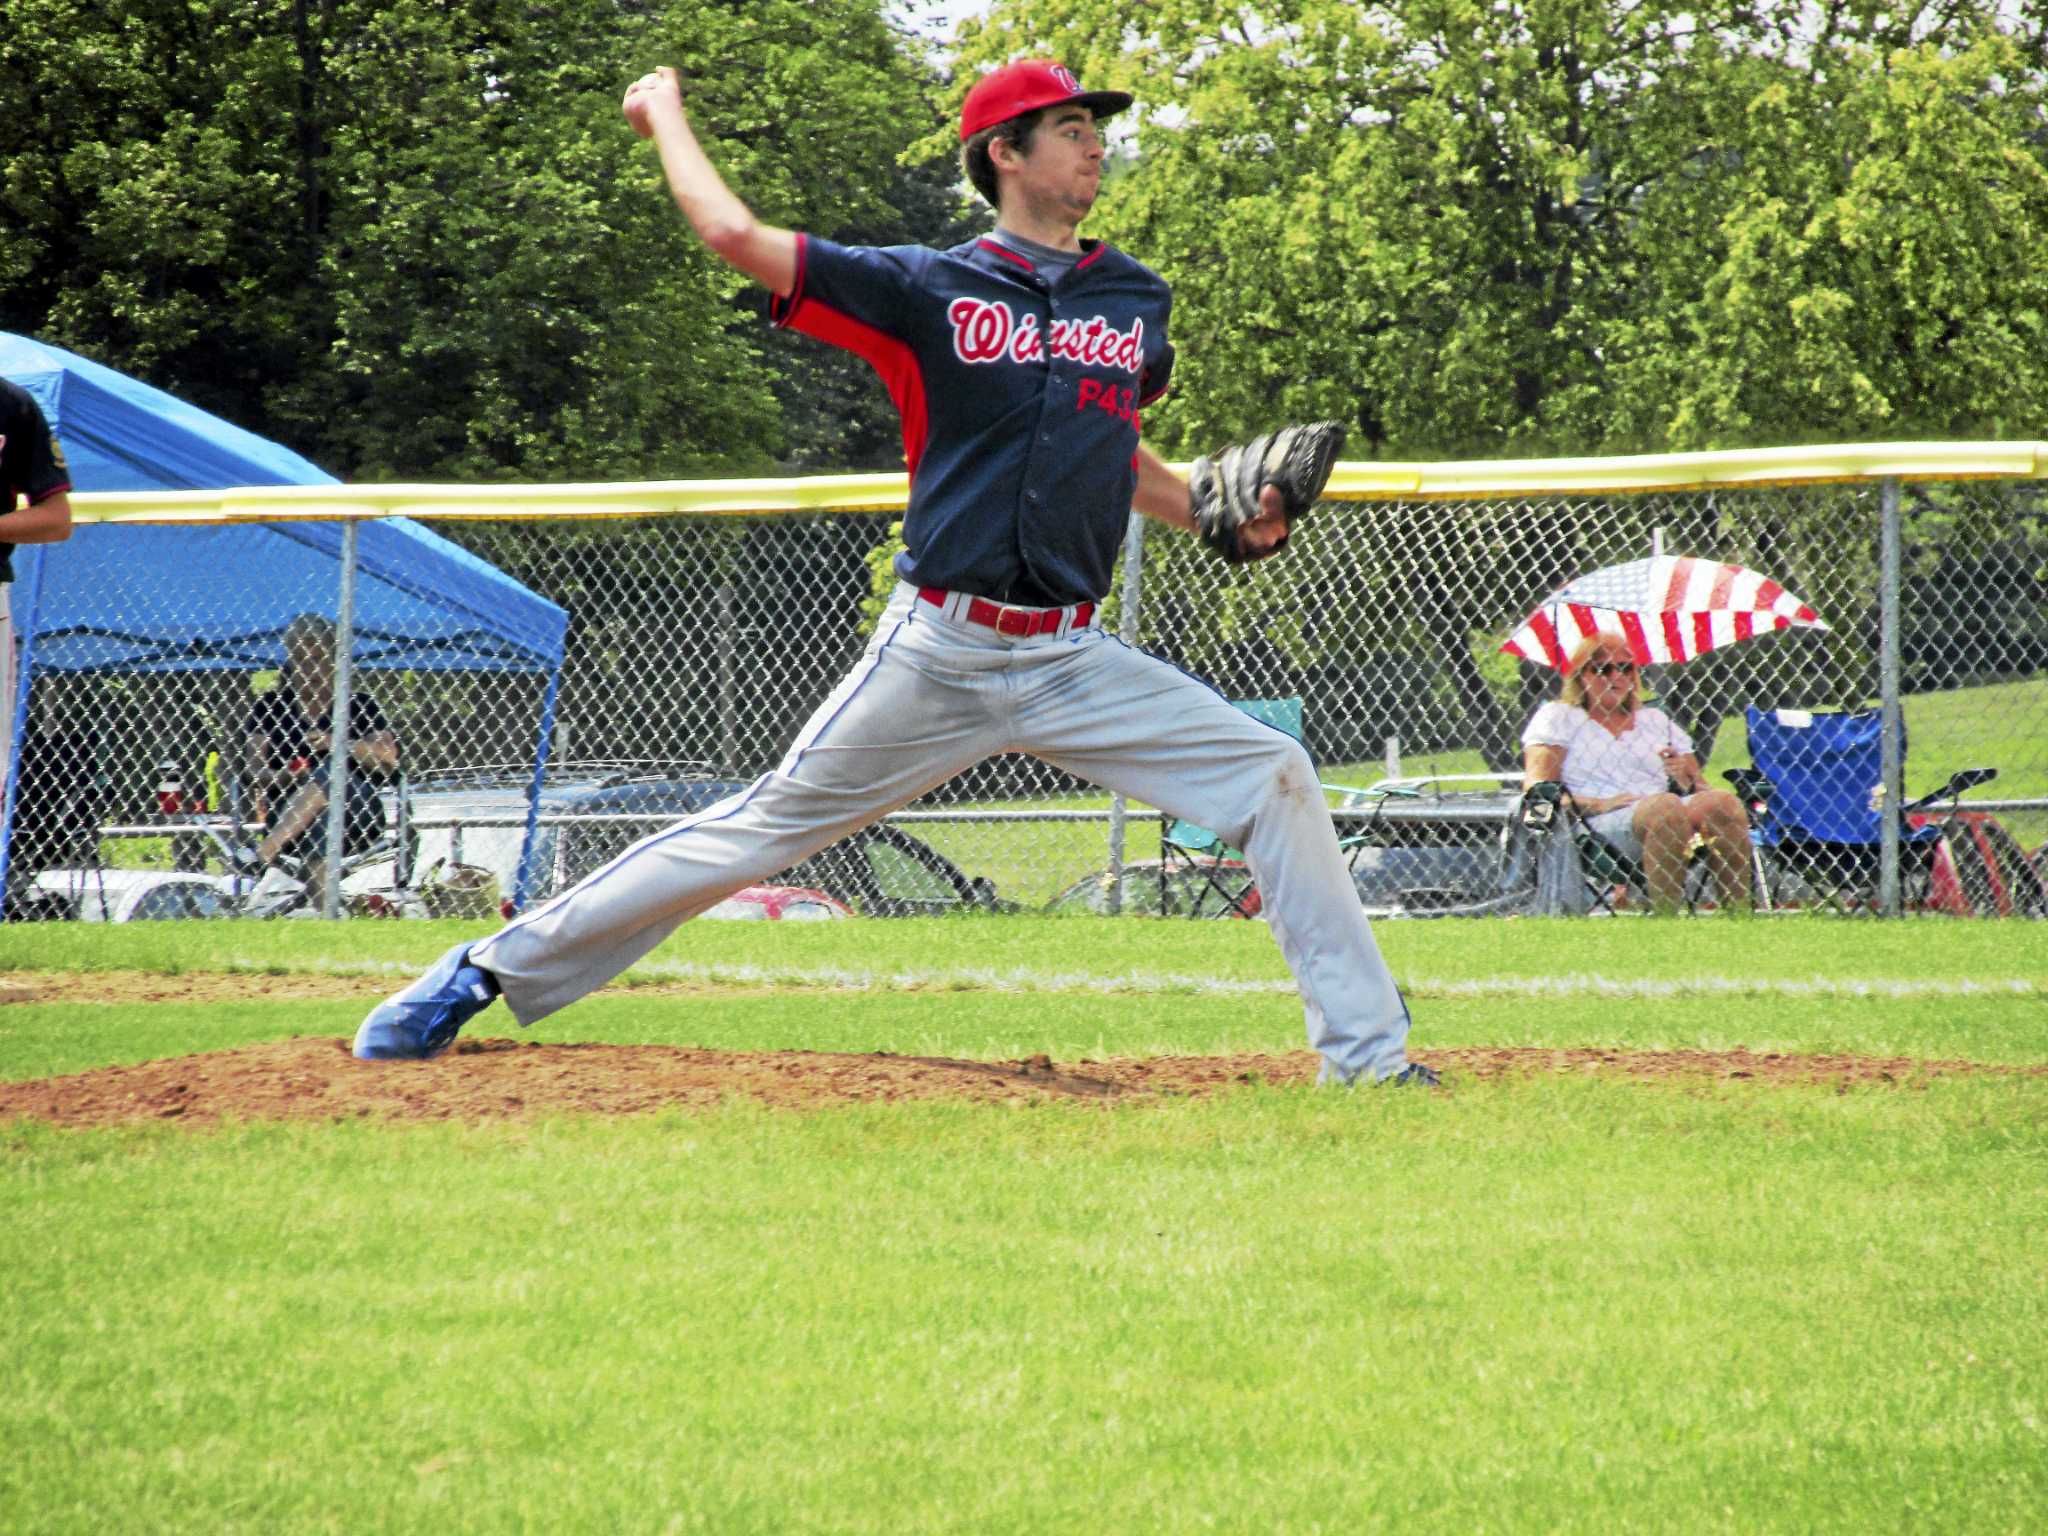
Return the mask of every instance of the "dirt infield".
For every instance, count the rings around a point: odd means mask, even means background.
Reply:
[[[169,1119],[194,1125],[236,1120],[496,1120],[550,1114],[625,1114],[710,1106],[738,1096],[789,1110],[862,1102],[946,1099],[986,1103],[1141,1102],[1166,1096],[1211,1094],[1255,1083],[1302,1086],[1313,1081],[1318,1060],[1310,1051],[1219,1057],[1163,1057],[1056,1063],[1043,1056],[1008,1062],[813,1052],[736,1053],[676,1047],[524,1042],[498,1038],[459,1041],[454,1052],[427,1063],[359,1063],[340,1037],[310,1037],[0,1086],[0,1120],[20,1116],[73,1128]],[[1910,1085],[1938,1076],[2019,1070],[1962,1062],[1748,1053],[1473,1048],[1428,1050],[1422,1057],[1445,1073],[1448,1085],[1518,1073],[1593,1074],[1641,1079],[1752,1079],[1862,1085]]]
[[[492,1037],[460,1040],[451,1053],[427,1063],[360,1063],[342,1037],[300,1038],[0,1086],[0,1121],[16,1116],[74,1127],[167,1120],[203,1125],[228,1120],[496,1120],[552,1114],[629,1114],[706,1107],[739,1097],[786,1109],[927,1099],[1006,1104],[1061,1102],[1125,1103],[1221,1092],[1255,1083],[1302,1086],[1314,1081],[1319,1059],[1311,1052],[1055,1062],[1044,1056],[1006,1062],[804,1051],[744,1053],[659,1045],[566,1044]],[[2048,1068],[1833,1055],[1597,1049],[1451,1048],[1422,1050],[1418,1057],[1445,1073],[1447,1086],[1517,1074],[1597,1075],[1645,1080],[1751,1080],[1911,1086],[1939,1076],[2015,1072],[2048,1076]],[[146,1003],[382,997],[393,984],[388,976],[16,972],[0,985],[0,1002]],[[703,997],[720,988],[661,985],[650,990]]]

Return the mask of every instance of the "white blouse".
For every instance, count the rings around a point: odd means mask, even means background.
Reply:
[[[1522,736],[1523,747],[1552,746],[1564,748],[1563,784],[1575,797],[1594,798],[1622,795],[1647,795],[1665,791],[1668,773],[1659,751],[1667,747],[1683,755],[1694,752],[1692,739],[1659,709],[1639,704],[1628,729],[1618,737],[1592,719],[1585,709],[1555,700],[1542,705],[1531,718]]]

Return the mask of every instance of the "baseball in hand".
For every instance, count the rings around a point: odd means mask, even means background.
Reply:
[[[674,71],[664,67],[637,80],[627,89],[622,105],[624,116],[637,135],[643,138],[651,137],[653,130],[650,113],[657,92],[666,81],[674,81]]]
[[[652,98],[648,80],[644,78],[628,87],[622,105],[622,110],[626,120],[635,133],[642,138],[651,137],[652,127],[648,119],[647,110]]]

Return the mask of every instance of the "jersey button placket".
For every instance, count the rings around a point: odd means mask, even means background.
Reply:
[[[1047,294],[1043,332],[1045,339],[1048,372],[1042,403],[1040,429],[1037,435],[1037,449],[1050,449],[1054,438],[1054,413],[1060,410],[1064,401],[1066,376],[1057,366],[1051,347],[1052,330],[1059,314],[1059,305]],[[1044,497],[1039,487],[1031,482],[1036,481],[1042,455],[1035,450],[1026,455],[1024,503],[1026,514],[1034,515],[1043,511]]]

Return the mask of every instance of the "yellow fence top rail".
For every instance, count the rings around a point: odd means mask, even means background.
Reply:
[[[2048,442],[1966,442],[1834,445],[1597,458],[1476,461],[1401,466],[1415,475],[1415,488],[1404,498],[1424,500],[1646,492],[1880,481],[1893,478],[1911,481],[2048,477]],[[1352,483],[1345,473],[1355,467],[1371,471],[1373,481],[1396,465],[1339,465],[1328,494],[1349,499],[1388,499],[1370,479]]]
[[[675,514],[732,515],[797,512],[902,510],[907,499],[908,477],[899,473],[795,478],[545,484],[421,484],[387,483],[254,487],[166,492],[104,492],[75,495],[71,500],[78,520],[150,523],[223,523],[365,519],[400,516],[424,519],[489,519],[666,516]]]
[[[410,517],[424,519],[588,518],[903,510],[909,483],[904,474],[860,474],[795,478],[531,485],[372,484],[256,487],[183,491],[77,493],[71,502],[80,522],[199,524]],[[1413,463],[1339,462],[1326,493],[1333,499],[1382,501],[1491,499],[1880,481],[2048,477],[2048,441],[1970,443],[1887,443],[1596,458]]]

